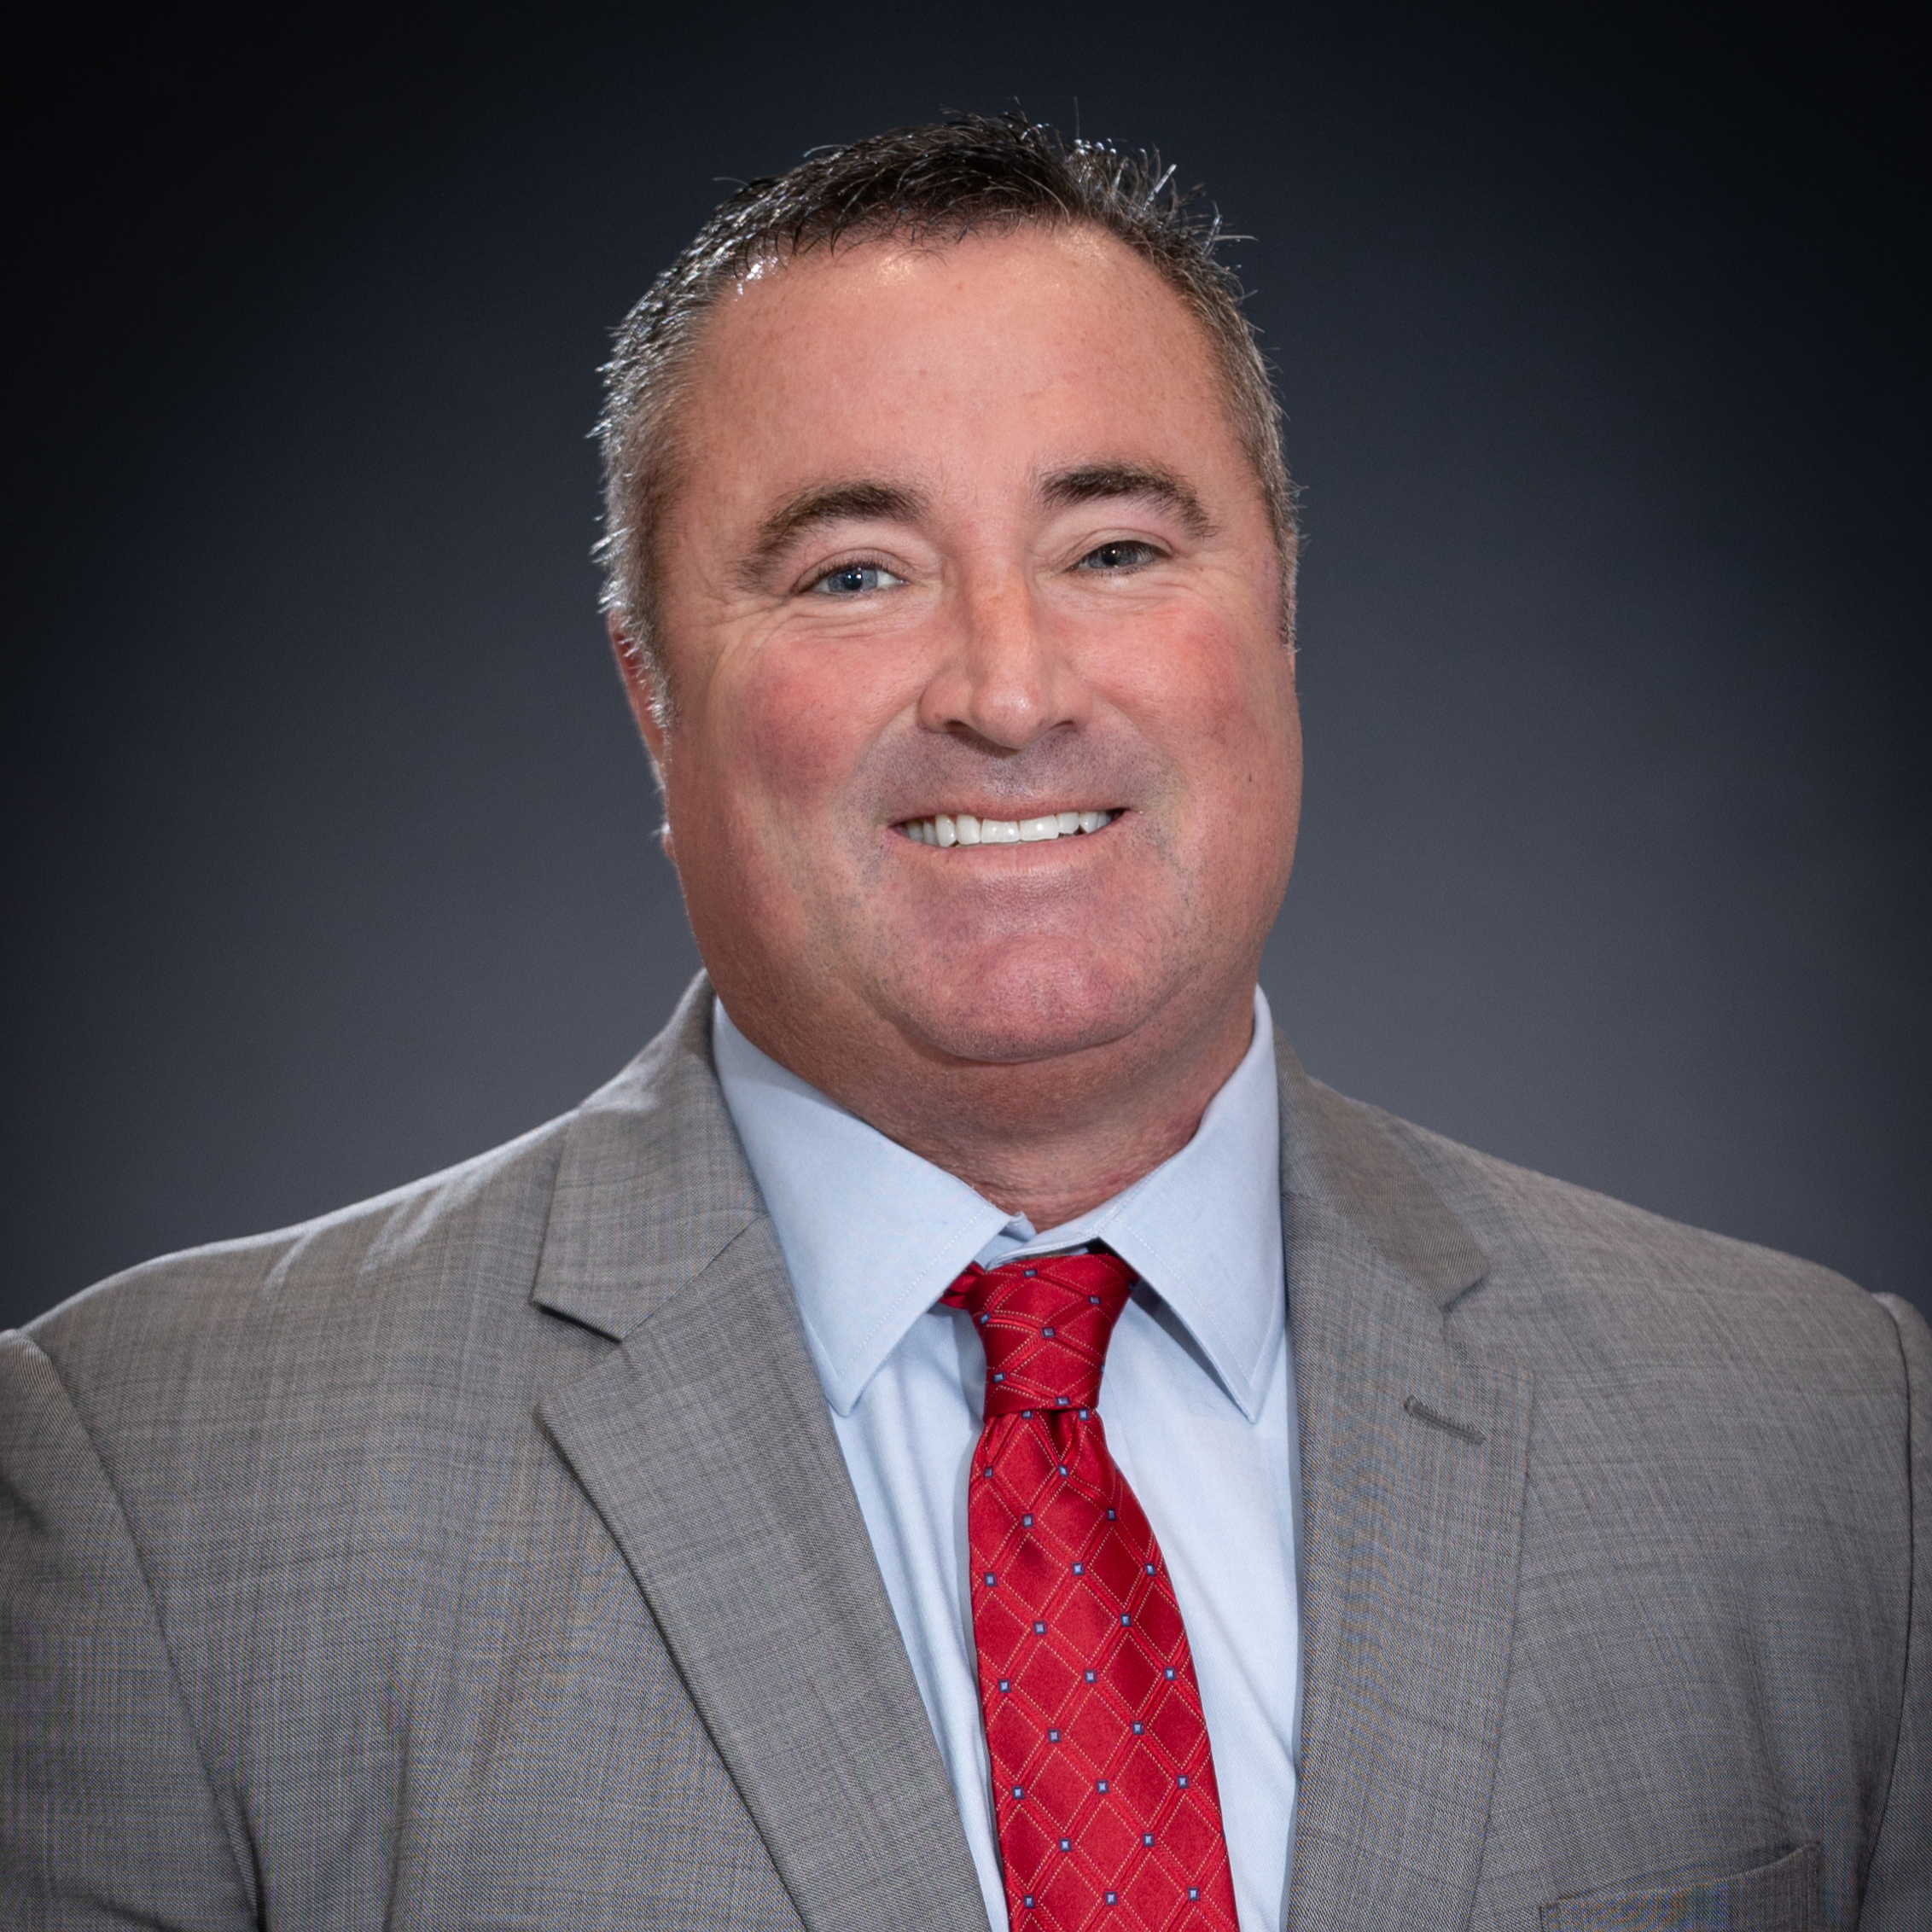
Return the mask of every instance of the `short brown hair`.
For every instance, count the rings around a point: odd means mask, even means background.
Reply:
[[[654,532],[671,487],[672,417],[691,352],[713,303],[754,263],[885,236],[940,244],[1021,226],[1091,226],[1114,236],[1158,273],[1205,329],[1225,389],[1231,422],[1254,468],[1291,583],[1296,538],[1292,486],[1282,453],[1280,408],[1242,306],[1241,283],[1214,252],[1223,237],[1218,218],[1196,213],[1197,193],[1179,191],[1155,152],[1124,154],[1104,143],[1065,139],[1053,129],[1012,113],[998,117],[961,115],[816,151],[785,174],[751,181],[724,202],[623,321],[606,375],[605,410],[597,428],[603,458],[606,527],[596,551],[605,573],[602,608],[620,618],[631,649],[656,661],[650,580]]]

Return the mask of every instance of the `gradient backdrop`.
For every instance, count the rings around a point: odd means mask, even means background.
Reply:
[[[1904,50],[1832,22],[1743,44],[1675,9],[1546,7],[1533,19],[1341,9],[1107,10],[986,5],[966,9],[695,10],[313,17],[247,41],[181,24],[50,45],[22,72],[41,123],[15,159],[14,543],[8,652],[7,1235],[0,1318],[19,1320],[148,1254],[296,1219],[463,1157],[572,1104],[649,1038],[696,963],[595,608],[596,370],[613,325],[731,179],[941,108],[1008,105],[1167,154],[1219,202],[1280,381],[1309,534],[1302,609],[1309,792],[1299,870],[1266,968],[1275,1010],[1317,1075],[1461,1139],[1671,1215],[1807,1254],[1931,1308],[1932,1099],[1923,156]]]

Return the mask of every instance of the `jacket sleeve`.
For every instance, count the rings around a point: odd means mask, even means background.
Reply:
[[[49,1358],[26,1334],[0,1334],[0,1924],[79,1929],[113,1925],[218,1929],[256,1923],[243,1867],[221,1819],[130,1528],[87,1431]]]
[[[1910,1932],[1932,1925],[1932,1333],[1915,1310],[1894,1296],[1878,1296],[1898,1324],[1908,1388],[1908,1461],[1911,1492],[1910,1610],[1900,1725],[1882,1829],[1869,1872],[1859,1925],[1862,1932]]]

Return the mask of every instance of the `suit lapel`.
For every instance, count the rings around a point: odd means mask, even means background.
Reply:
[[[564,1161],[535,1299],[621,1341],[596,1369],[543,1405],[544,1421],[628,1558],[695,1703],[806,1923],[812,1929],[916,1926],[985,1932],[984,1908],[958,1815],[809,1358],[788,1276],[709,1068],[708,989],[701,983],[646,1060],[591,1103]]]
[[[1469,1923],[1484,1848],[1511,1643],[1532,1394],[1528,1375],[1508,1359],[1468,1347],[1452,1318],[1452,1304],[1481,1280],[1486,1260],[1377,1115],[1310,1082],[1282,1042],[1284,1226],[1302,1448],[1301,1600],[1304,1694],[1295,1856],[1287,1922],[1291,1932],[1354,1923],[1460,1930]]]

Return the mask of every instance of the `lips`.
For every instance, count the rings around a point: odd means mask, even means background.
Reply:
[[[1103,829],[1118,814],[1111,810],[1075,807],[1043,815],[1013,819],[982,818],[970,812],[946,813],[901,822],[899,829],[916,842],[942,848],[959,847],[1043,842],[1060,838],[1091,834]]]

